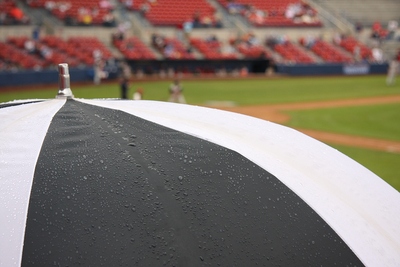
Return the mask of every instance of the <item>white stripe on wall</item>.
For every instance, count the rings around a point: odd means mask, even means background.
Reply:
[[[41,148],[42,144],[51,121],[54,115],[64,104],[66,100],[57,99],[31,104],[21,105],[0,109],[0,241],[0,266],[20,266],[24,241],[25,228],[32,183],[36,164]]]
[[[400,193],[364,167],[336,150],[318,141],[287,127],[242,115],[211,109],[186,105],[152,101],[90,100],[79,100],[86,103],[120,110],[173,129],[187,133],[231,149],[241,154],[273,174],[307,203],[328,223],[361,260],[366,266],[400,266]]]

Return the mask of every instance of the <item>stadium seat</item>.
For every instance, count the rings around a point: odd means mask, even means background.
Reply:
[[[238,54],[232,51],[229,51],[224,53],[223,50],[223,46],[220,41],[216,40],[207,40],[199,38],[192,38],[191,37],[190,42],[193,46],[194,47],[203,54],[206,59],[238,59]]]
[[[125,58],[129,60],[146,59],[155,59],[156,57],[153,53],[139,38],[135,37],[131,37],[123,40],[114,40],[113,44],[125,57]]]
[[[215,21],[214,15],[215,11],[214,7],[209,4],[206,0],[189,1],[175,0],[157,0],[154,4],[149,6],[149,10],[145,13],[145,17],[155,26],[173,26],[182,25],[186,21],[193,19],[194,15],[197,13],[201,22],[204,19],[209,19],[212,27]],[[142,4],[139,4],[139,11]],[[142,3],[144,1],[137,1]],[[137,7],[135,4],[135,9]]]
[[[322,23],[315,14],[317,14],[316,10],[307,5],[303,2],[298,0],[241,0],[233,3],[227,0],[219,0],[217,1],[230,12],[234,9],[240,14],[244,16],[254,26],[289,27],[297,26],[306,27],[321,27]],[[293,19],[286,17],[285,13],[289,5],[293,4],[297,4],[305,10],[300,10]]]
[[[347,55],[342,52],[336,47],[334,45],[322,40],[317,40],[311,49],[315,54],[321,57],[324,61],[334,63],[350,63],[354,61],[352,57]]]
[[[305,64],[311,63],[315,63],[315,60],[308,55],[293,43],[288,41],[282,44],[277,44],[274,46],[274,50],[278,53],[284,58],[287,63],[307,63]]]
[[[360,50],[360,55],[362,59],[370,59],[372,52],[370,48],[364,44],[353,37],[352,36],[348,36],[341,39],[340,44],[340,46],[347,50],[348,52],[353,53],[354,53],[356,48],[357,46]]]

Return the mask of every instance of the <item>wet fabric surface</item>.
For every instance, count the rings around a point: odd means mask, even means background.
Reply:
[[[274,176],[237,153],[209,142],[144,120],[126,113],[85,104],[69,99],[64,107],[54,117],[45,140],[37,163],[29,207],[22,262],[23,266],[67,265],[102,266],[162,266],[239,266],[272,265],[295,266],[340,265],[361,266],[361,262],[328,225],[302,200]]]

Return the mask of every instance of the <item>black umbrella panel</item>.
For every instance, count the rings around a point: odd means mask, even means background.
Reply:
[[[0,266],[45,266],[50,265],[121,266],[267,266],[271,265],[298,266],[334,265],[343,266],[400,266],[400,194],[374,174],[348,157],[318,141],[286,127],[243,115],[196,106],[150,101],[96,100],[75,99],[69,94],[52,100],[9,103],[0,109]]]

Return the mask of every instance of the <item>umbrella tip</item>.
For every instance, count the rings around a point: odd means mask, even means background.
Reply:
[[[70,88],[70,77],[69,73],[68,64],[66,63],[62,63],[58,65],[59,77],[59,90],[57,95],[56,98],[72,98],[74,97]]]

